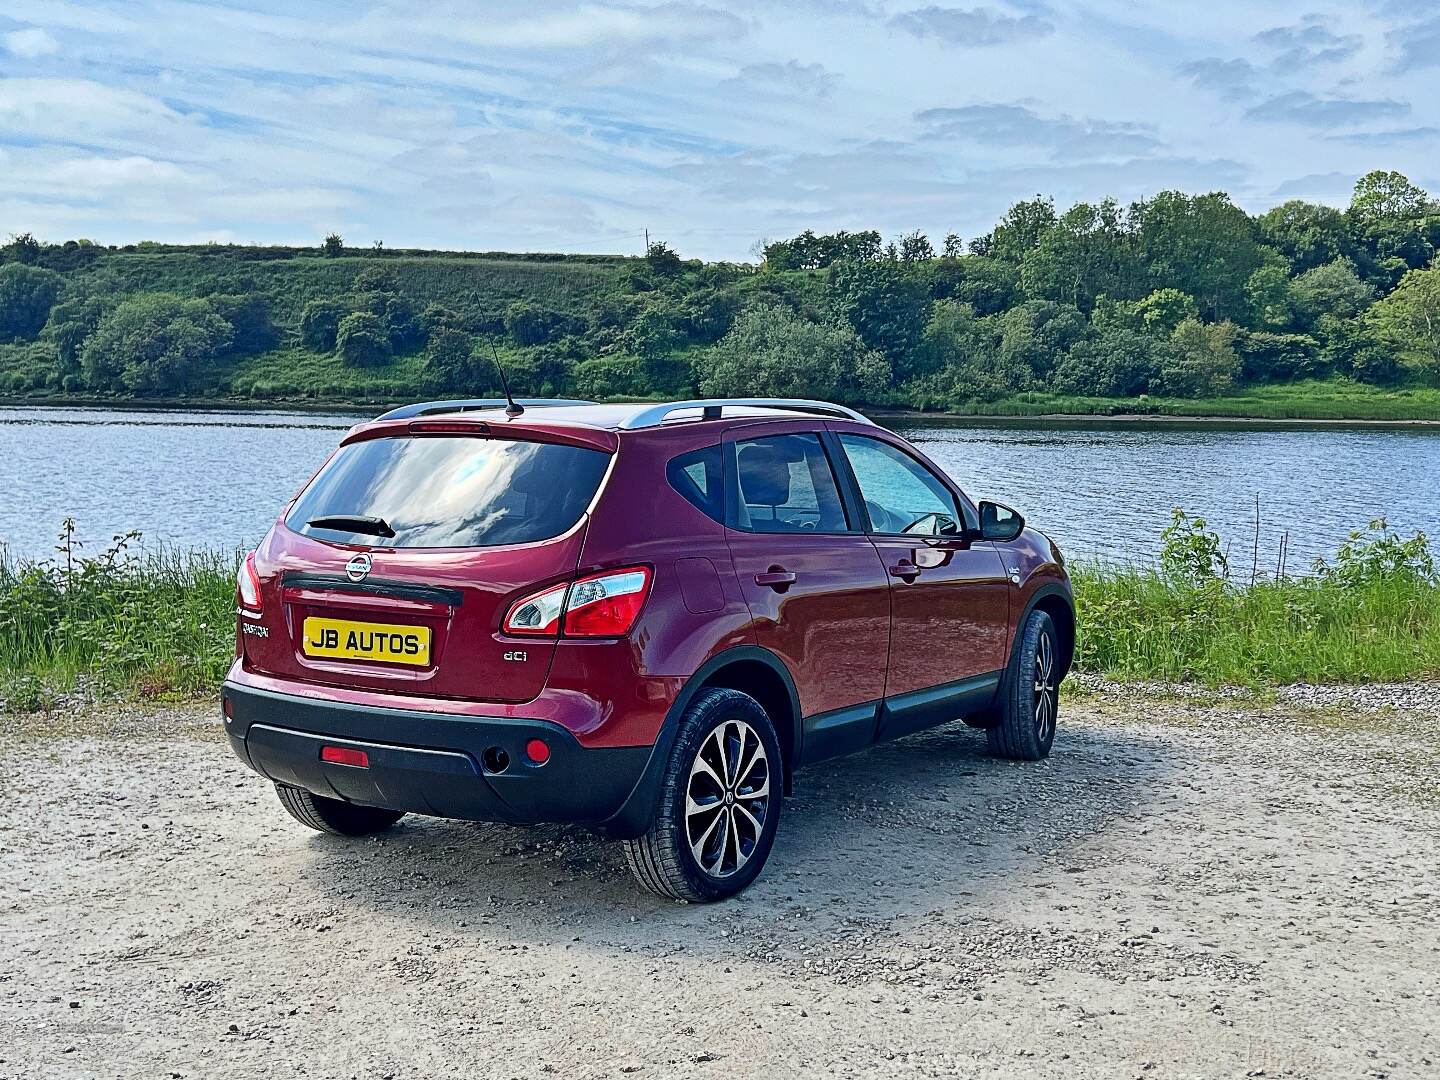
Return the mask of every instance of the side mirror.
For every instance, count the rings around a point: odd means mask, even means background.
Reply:
[[[1015,540],[1025,528],[1024,517],[1017,511],[1003,504],[983,500],[979,505],[982,539],[990,541],[1006,542]]]

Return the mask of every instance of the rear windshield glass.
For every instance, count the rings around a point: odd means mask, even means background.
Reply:
[[[530,542],[555,537],[572,528],[593,498],[609,461],[608,453],[566,445],[469,437],[426,437],[375,438],[343,446],[298,498],[285,520],[288,528],[319,539],[387,547],[483,547]]]

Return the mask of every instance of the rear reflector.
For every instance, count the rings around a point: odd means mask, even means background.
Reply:
[[[527,757],[535,764],[543,764],[548,761],[551,752],[549,747],[544,741],[537,738],[529,740],[526,744],[525,749]]]
[[[330,763],[363,768],[368,768],[369,764],[367,752],[349,748],[333,746],[323,746],[320,754],[321,760]]]

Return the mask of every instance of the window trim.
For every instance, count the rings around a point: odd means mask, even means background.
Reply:
[[[859,517],[865,524],[865,534],[873,537],[894,538],[917,542],[944,538],[900,532],[883,532],[873,527],[858,479],[855,474],[840,436],[845,436],[880,443],[890,447],[906,457],[931,476],[954,499],[959,515],[962,532],[957,539],[972,541],[979,538],[978,514],[971,502],[950,480],[948,476],[920,457],[906,445],[871,433],[843,429],[827,431],[834,444],[834,454],[839,458],[850,497],[854,499]]]
[[[824,428],[802,427],[792,430],[774,431],[753,427],[727,432],[721,443],[725,502],[725,527],[739,533],[772,537],[801,537],[865,535],[865,530],[856,526],[858,522],[843,473],[836,460],[828,438],[829,434]],[[829,470],[845,521],[844,530],[809,529],[791,532],[757,530],[740,524],[739,508],[740,500],[737,454],[739,443],[798,436],[812,436],[818,443]]]

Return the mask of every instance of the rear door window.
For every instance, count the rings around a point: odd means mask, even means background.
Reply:
[[[284,522],[292,530],[324,540],[394,548],[483,547],[532,542],[560,536],[576,524],[598,490],[611,456],[605,452],[569,445],[461,436],[374,438],[342,446],[296,501]]]
[[[753,532],[774,533],[808,532],[833,533],[848,532],[848,524],[831,465],[817,435],[800,433],[737,441],[734,445],[737,498],[735,527]]]

